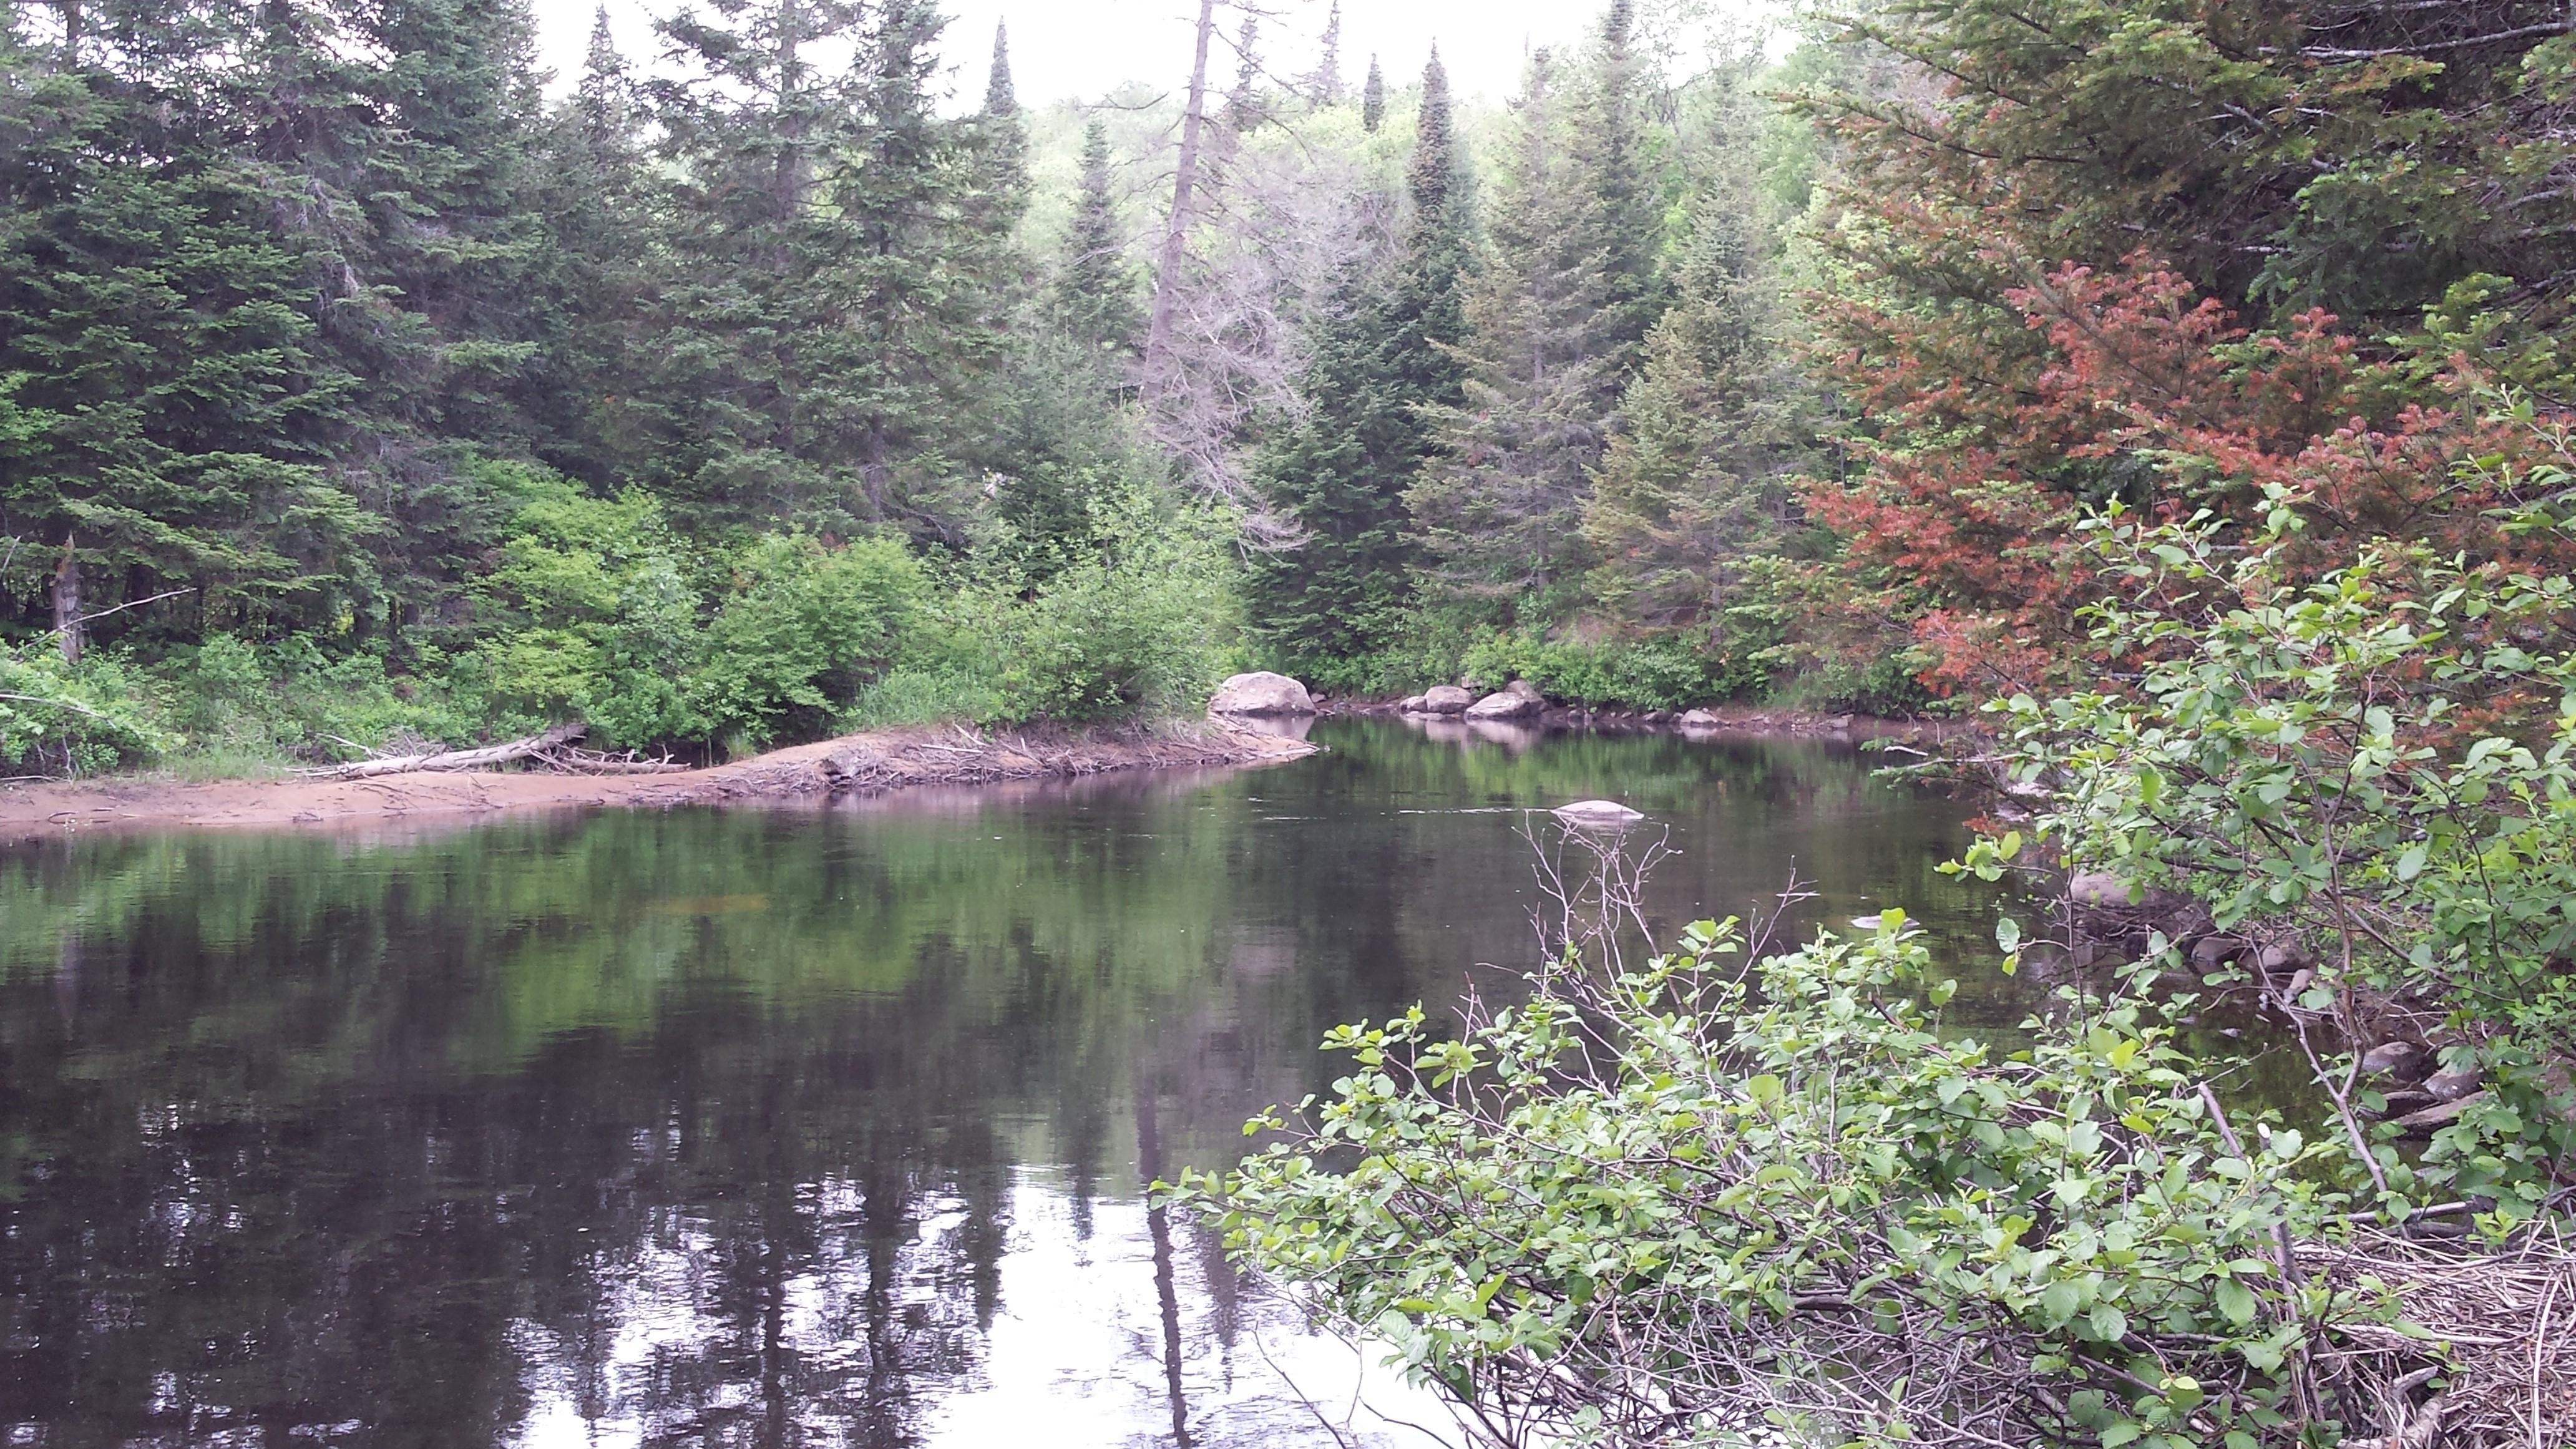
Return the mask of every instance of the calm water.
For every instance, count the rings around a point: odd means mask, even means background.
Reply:
[[[1318,758],[1268,770],[896,796],[826,813],[597,814],[327,835],[123,835],[0,849],[0,1438],[11,1444],[1047,1445],[1419,1443],[1439,1412],[1229,1273],[1208,1234],[1143,1207],[1142,1182],[1240,1153],[1243,1118],[1331,1080],[1314,1044],[1329,1024],[1457,998],[1482,963],[1524,963],[1536,895],[1520,808],[1608,794],[1649,812],[1681,851],[1653,885],[1664,921],[1741,912],[1796,872],[1823,892],[1809,917],[1836,920],[1899,902],[1959,941],[1990,941],[1991,905],[1931,868],[1965,843],[1957,805],[1872,782],[1848,745],[1563,736],[1530,743],[1430,739],[1393,724],[1326,724]],[[2020,1006],[1989,995],[1969,1015],[2006,1021]]]

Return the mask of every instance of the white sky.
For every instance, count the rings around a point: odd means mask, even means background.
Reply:
[[[943,7],[953,18],[945,43],[955,93],[965,101],[980,101],[995,22],[1008,21],[1014,81],[1023,105],[1096,98],[1131,79],[1175,91],[1187,78],[1196,5],[1191,0],[947,0]],[[1596,24],[1607,0],[1343,0],[1342,64],[1346,82],[1356,89],[1372,51],[1380,57],[1391,86],[1417,76],[1435,40],[1460,94],[1500,100],[1516,89],[1525,53],[1534,46],[1574,43]],[[1264,60],[1274,75],[1296,76],[1310,69],[1330,0],[1263,0],[1275,17],[1264,22]],[[580,69],[596,0],[535,0],[542,62],[557,72],[556,92],[568,90]],[[612,26],[628,61],[645,66],[658,51],[650,18],[678,8],[679,0],[608,0]],[[1211,76],[1220,84],[1234,74],[1233,53],[1221,42],[1211,55]],[[1241,16],[1231,4],[1220,4],[1220,27],[1230,37]],[[1763,0],[1736,0],[1719,8],[1750,8]]]

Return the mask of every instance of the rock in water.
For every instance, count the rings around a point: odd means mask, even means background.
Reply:
[[[1263,671],[1236,675],[1225,680],[1210,700],[1208,712],[1215,715],[1312,715],[1315,710],[1310,694],[1300,682],[1280,674]]]
[[[1721,726],[1724,720],[1709,710],[1696,708],[1683,713],[1677,722],[1685,728],[1713,728]]]
[[[1508,720],[1535,717],[1544,711],[1544,700],[1533,695],[1506,690],[1488,695],[1469,706],[1465,712],[1468,719],[1485,720]]]
[[[1555,808],[1551,813],[1568,825],[1588,829],[1619,829],[1645,819],[1643,814],[1614,801],[1596,799],[1576,802]]]
[[[1429,714],[1456,715],[1465,713],[1474,703],[1474,696],[1465,688],[1454,685],[1440,685],[1427,690],[1421,697],[1420,709]]]

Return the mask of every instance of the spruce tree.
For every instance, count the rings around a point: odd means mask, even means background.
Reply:
[[[1569,239],[1570,246],[1598,253],[1604,280],[1600,331],[1617,376],[1632,373],[1643,338],[1668,304],[1668,289],[1661,275],[1666,201],[1649,104],[1650,67],[1636,45],[1634,0],[1611,0],[1573,118],[1571,140],[1575,169],[1591,184],[1592,204],[1581,231]]]
[[[1259,17],[1248,12],[1242,19],[1234,45],[1237,59],[1236,77],[1227,94],[1222,116],[1226,132],[1239,137],[1257,127],[1266,117],[1260,90],[1262,69],[1259,57]]]
[[[1378,57],[1372,53],[1362,92],[1362,123],[1365,131],[1373,135],[1379,130],[1383,122],[1385,107],[1385,87]]]
[[[1417,559],[1403,497],[1434,447],[1428,415],[1463,400],[1455,347],[1463,334],[1459,283],[1467,258],[1466,207],[1446,74],[1435,51],[1424,74],[1416,142],[1407,173],[1412,207],[1384,277],[1355,270],[1316,336],[1312,360],[1300,385],[1306,413],[1262,458],[1258,477],[1273,508],[1304,535],[1300,546],[1261,556],[1252,572],[1255,627],[1300,666],[1325,672],[1387,647],[1403,628]]]
[[[552,279],[562,320],[542,360],[552,434],[537,450],[551,465],[600,487],[644,472],[650,464],[634,452],[645,431],[634,424],[633,401],[652,344],[640,334],[656,218],[650,209],[637,91],[612,37],[605,6],[596,11],[584,68],[573,95],[551,120],[543,191]]]
[[[1805,386],[1765,337],[1770,301],[1776,294],[1749,245],[1740,197],[1720,191],[1704,199],[1679,275],[1680,298],[1646,341],[1644,369],[1623,400],[1623,429],[1609,446],[1583,519],[1583,531],[1600,555],[1593,592],[1613,616],[1649,629],[1687,629],[1705,646],[1723,648],[1728,592],[1747,560],[1780,550],[1795,521],[1787,479],[1812,466],[1817,425]]]
[[[1006,23],[997,22],[985,98],[977,119],[977,139],[984,152],[984,208],[978,219],[983,226],[1007,233],[1016,228],[1031,201],[1026,122],[1017,99],[1009,62]]]
[[[1313,104],[1327,107],[1341,105],[1345,96],[1340,61],[1342,18],[1340,0],[1333,0],[1326,23],[1320,35],[1318,64],[1306,79],[1305,89]]]
[[[1137,271],[1127,257],[1111,188],[1110,151],[1106,125],[1095,117],[1086,124],[1080,163],[1079,187],[1053,291],[1055,312],[1065,333],[1089,353],[1132,354],[1140,341],[1144,323]]]
[[[1533,58],[1515,114],[1515,139],[1500,172],[1484,259],[1466,283],[1462,309],[1469,334],[1457,352],[1466,369],[1463,403],[1436,413],[1441,452],[1408,493],[1433,567],[1434,591],[1504,625],[1544,622],[1566,605],[1557,588],[1580,578],[1586,564],[1578,524],[1592,469],[1608,436],[1617,400],[1605,305],[1610,291],[1602,254],[1584,244],[1593,198],[1565,145],[1550,56],[1542,52]]]

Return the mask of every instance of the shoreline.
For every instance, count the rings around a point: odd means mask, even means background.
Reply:
[[[570,808],[660,808],[738,804],[821,806],[833,800],[883,795],[922,786],[974,786],[1006,781],[1073,779],[1119,771],[1262,765],[1303,758],[1317,749],[1301,739],[1240,721],[1205,719],[1080,731],[1043,727],[987,733],[956,726],[914,726],[864,732],[782,749],[726,765],[668,774],[632,776],[513,772],[418,772],[352,780],[296,778],[172,781],[134,775],[0,787],[0,844],[84,831],[155,829],[295,829]]]

